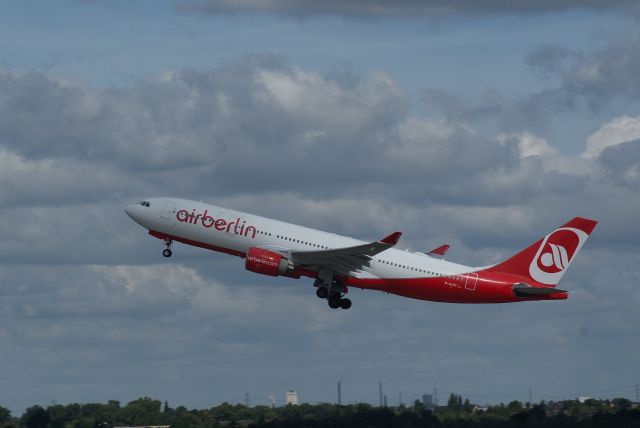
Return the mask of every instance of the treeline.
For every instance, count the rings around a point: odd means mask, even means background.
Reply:
[[[280,428],[360,428],[417,428],[421,427],[448,428],[490,428],[530,427],[551,428],[640,427],[640,410],[627,399],[577,401],[543,402],[530,406],[517,401],[488,407],[479,407],[452,393],[447,405],[431,410],[426,408],[417,400],[414,405],[382,408],[365,404],[343,405],[327,404],[287,406],[279,407],[234,405],[226,403],[207,409],[188,409],[183,406],[172,408],[167,402],[146,398],[135,400],[122,407],[119,402],[58,405],[43,407],[37,405],[29,408],[19,417],[12,416],[8,409],[0,407],[0,428],[107,428],[123,426],[169,425],[173,428],[249,427]]]

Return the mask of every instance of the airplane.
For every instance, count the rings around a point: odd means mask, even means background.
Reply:
[[[394,232],[376,241],[368,242],[200,202],[174,198],[150,198],[128,206],[125,210],[129,217],[148,230],[148,234],[164,242],[163,257],[172,257],[172,243],[178,242],[244,258],[245,269],[258,274],[294,278],[307,277],[315,280],[316,296],[327,301],[330,308],[350,309],[352,302],[346,295],[350,288],[370,289],[421,300],[455,303],[499,303],[546,300],[562,300],[568,298],[568,291],[555,288],[569,266],[597,224],[595,220],[576,217],[511,257],[494,265],[482,267],[470,267],[431,256],[426,253],[394,249],[402,233]],[[434,250],[437,255],[443,255],[447,248],[443,246]]]

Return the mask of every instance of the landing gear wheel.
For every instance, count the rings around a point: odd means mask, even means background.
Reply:
[[[320,287],[316,290],[316,294],[318,298],[325,299],[328,297],[329,293],[327,287]]]
[[[352,303],[350,299],[345,298],[340,300],[339,303],[340,308],[345,309],[345,310],[350,308],[352,305]]]
[[[166,248],[162,253],[164,257],[168,258],[171,257],[172,253],[171,249],[172,241],[171,239],[167,238],[165,238],[164,241]]]
[[[338,309],[340,306],[340,297],[338,296],[332,296],[328,298],[328,304],[330,308],[334,309]]]

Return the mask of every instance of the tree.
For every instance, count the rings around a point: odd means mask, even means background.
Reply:
[[[451,393],[448,399],[447,403],[447,407],[452,410],[458,410],[460,406],[459,405],[459,396],[453,393]]]
[[[129,403],[119,412],[123,422],[133,425],[149,425],[158,424],[161,420],[161,416],[160,412],[162,403],[158,400],[154,400],[148,397],[144,397],[133,401]]]
[[[11,420],[11,411],[1,406],[0,407],[0,423],[2,423],[7,422]]]
[[[512,401],[507,405],[507,410],[511,413],[520,412],[522,409],[523,411],[523,406],[521,402],[516,400]]]
[[[472,412],[473,408],[473,407],[470,402],[469,399],[465,399],[464,402],[463,407],[465,412]]]
[[[629,409],[631,406],[631,401],[625,398],[616,398],[612,400],[612,404],[619,410],[624,409]]]
[[[46,410],[39,405],[35,405],[27,409],[22,417],[22,420],[26,428],[47,428],[49,421],[49,416]]]
[[[65,413],[63,405],[58,404],[50,406],[46,409],[49,419],[49,428],[63,428],[65,424]]]

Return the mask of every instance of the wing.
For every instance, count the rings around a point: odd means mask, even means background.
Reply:
[[[380,240],[365,244],[349,247],[315,251],[290,251],[291,260],[294,264],[313,267],[325,267],[337,273],[348,275],[352,272],[360,271],[364,267],[369,267],[372,257],[396,245],[401,235],[401,232],[395,232]]]

